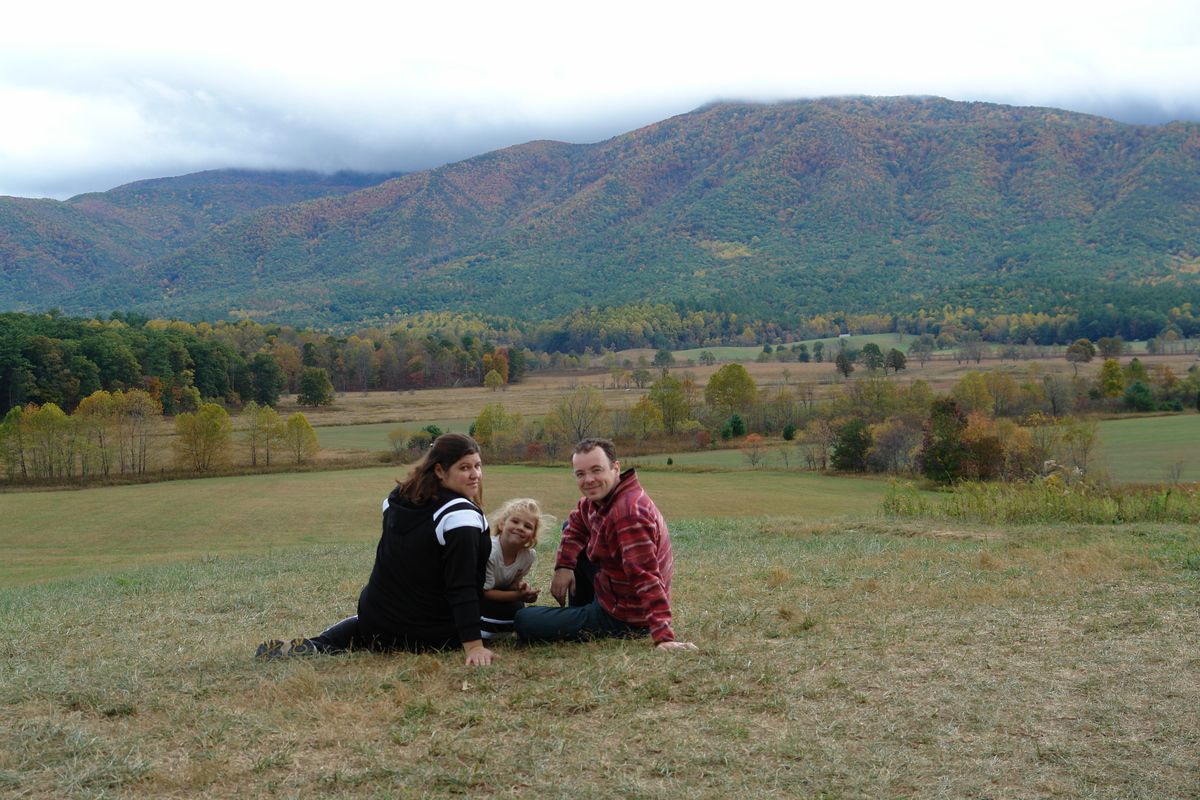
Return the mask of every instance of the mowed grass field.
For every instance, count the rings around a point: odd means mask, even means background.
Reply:
[[[0,495],[0,519],[4,520],[0,546],[0,586],[13,586],[218,555],[262,553],[318,544],[358,544],[378,539],[381,503],[403,472],[402,466],[314,473],[265,475],[168,482],[148,485]],[[771,515],[807,520],[873,512],[886,491],[885,483],[813,475],[741,471],[717,474],[646,472],[640,476],[669,521]],[[485,466],[485,510],[492,510],[511,496],[529,496],[537,499],[560,520],[575,506],[579,495],[569,469]]]
[[[1101,446],[1099,453],[1104,468],[1113,479],[1121,482],[1146,483],[1181,481],[1186,482],[1200,481],[1200,414],[1188,414],[1148,417],[1131,415],[1128,419],[1109,420],[1100,424]]]

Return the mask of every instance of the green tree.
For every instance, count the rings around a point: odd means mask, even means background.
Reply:
[[[1151,389],[1140,380],[1136,380],[1125,390],[1124,399],[1126,406],[1137,412],[1146,412],[1155,410],[1155,403]]]
[[[672,376],[667,375],[661,378],[652,385],[647,396],[651,403],[659,410],[664,428],[669,435],[676,432],[680,426],[690,418],[691,410],[688,404],[682,381]]]
[[[889,369],[896,373],[907,368],[907,359],[903,352],[895,348],[891,348],[885,356],[884,365],[885,376]]]
[[[845,351],[840,351],[835,358],[835,367],[837,372],[841,374],[844,378],[848,378],[855,370],[852,360]]]
[[[739,437],[746,435],[746,424],[744,419],[739,413],[732,414],[727,423],[732,436]]]
[[[1096,349],[1090,340],[1081,338],[1077,340],[1067,348],[1065,357],[1068,362],[1073,365],[1076,376],[1078,373],[1078,365],[1081,363],[1089,363],[1095,357]]]
[[[497,370],[493,369],[484,376],[484,384],[486,388],[494,392],[498,390],[504,383],[503,378]]]
[[[249,364],[249,369],[253,384],[253,401],[262,406],[273,406],[278,403],[281,394],[288,384],[283,371],[275,357],[269,353],[261,352],[254,355]]]
[[[644,368],[639,368],[632,371],[630,378],[639,389],[644,388],[652,380],[653,376],[651,372]]]
[[[1125,344],[1119,335],[1115,337],[1103,337],[1096,341],[1096,348],[1097,352],[1102,358],[1109,359],[1118,359],[1125,351]]]
[[[721,413],[726,414],[752,407],[757,400],[757,385],[741,363],[732,363],[721,366],[712,376],[703,390],[706,404]]]
[[[830,463],[835,470],[862,472],[867,469],[867,456],[873,442],[871,431],[865,421],[859,418],[854,418],[836,429],[836,436]]]
[[[706,366],[711,366],[715,363],[716,359],[715,355],[711,351],[703,350],[700,354],[699,361]]]
[[[924,435],[919,460],[920,468],[924,474],[932,479],[947,483],[958,477],[967,454],[962,438],[968,424],[967,418],[953,398],[938,398],[931,404],[930,415],[924,426]]]
[[[859,355],[864,365],[869,372],[873,373],[883,368],[885,364],[885,356],[878,344],[871,342],[867,342],[862,348]]]
[[[317,367],[306,368],[301,374],[298,383],[297,403],[302,406],[313,407],[333,405],[334,399],[334,388],[325,369]]]
[[[1149,373],[1144,364],[1139,358],[1133,357],[1124,369],[1125,384],[1129,385],[1136,381],[1141,381],[1144,383],[1150,383]]]
[[[175,421],[177,439],[174,445],[177,459],[180,464],[197,472],[205,472],[228,462],[234,438],[232,422],[224,408],[216,403],[204,403],[194,412],[186,412],[176,416]]]
[[[675,359],[671,351],[665,347],[658,349],[652,362],[653,366],[664,368],[674,365]]]
[[[289,416],[284,425],[282,444],[284,449],[293,459],[295,464],[300,465],[306,464],[315,459],[321,448],[317,434],[303,413],[297,412]]]

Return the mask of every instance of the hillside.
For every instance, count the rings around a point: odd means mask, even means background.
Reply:
[[[350,192],[203,222],[218,226],[167,254],[130,249],[123,263],[111,253],[125,241],[108,232],[113,244],[46,293],[9,295],[8,305],[56,304],[72,313],[124,308],[186,317],[246,314],[282,322],[332,324],[430,308],[547,318],[578,307],[654,300],[706,305],[781,318],[839,310],[912,313],[949,304],[996,312],[1101,309],[1109,302],[1158,314],[1186,302],[1200,302],[1200,125],[1134,126],[1062,111],[925,98],[851,98],[770,105],[718,104],[592,145],[532,142]],[[147,237],[148,210],[122,231]],[[43,251],[70,245],[50,238]]]
[[[65,202],[0,196],[0,308],[7,310],[39,310],[59,303],[65,294],[126,273],[129,268],[170,256],[235,219],[267,207],[286,206],[311,199],[350,193],[395,176],[354,173],[272,172],[237,170],[216,170],[179,177],[139,181],[104,192],[79,195]]]

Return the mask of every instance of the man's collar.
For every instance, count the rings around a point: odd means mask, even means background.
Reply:
[[[618,481],[611,492],[598,502],[592,502],[595,507],[602,510],[607,508],[615,498],[631,481],[636,480],[636,472],[635,468],[630,468],[620,473]]]

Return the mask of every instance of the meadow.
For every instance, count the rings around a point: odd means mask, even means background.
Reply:
[[[311,545],[361,545],[378,539],[381,502],[402,475],[403,466],[323,472],[288,473],[191,480],[67,491],[0,494],[0,516],[6,528],[0,543],[0,586],[12,587],[36,582],[209,557],[273,552]],[[742,516],[751,508],[755,515],[776,515],[806,522],[846,513],[870,513],[881,503],[887,488],[884,482],[815,475],[736,471],[726,473],[646,472],[641,479],[670,520],[698,520]],[[485,469],[485,511],[512,496],[533,496],[560,520],[574,507],[579,496],[568,467],[513,467],[488,465]]]
[[[261,664],[251,654],[263,638],[311,634],[351,613],[372,564],[381,502],[404,467],[231,477],[0,496],[0,793],[17,798],[415,798],[469,795],[482,798],[718,798],[776,796],[806,798],[1200,798],[1200,526],[1165,522],[1096,525],[1040,519],[1016,525],[932,515],[885,517],[886,482],[774,469],[746,470],[742,454],[730,449],[639,458],[642,481],[670,521],[677,564],[673,593],[676,632],[700,650],[661,654],[641,640],[527,647],[505,639],[491,668],[466,668],[460,656],[357,653]],[[434,423],[462,431],[486,401],[534,415],[579,375],[543,375],[502,394],[473,389],[340,397],[337,406],[312,413],[324,446],[334,450],[385,450],[387,430]],[[1189,480],[1198,416],[1117,419],[1101,424],[1105,465],[1115,480]],[[517,494],[538,497],[560,519],[576,504],[577,491],[566,467],[485,466],[485,507]],[[830,365],[751,364],[756,381],[827,379]],[[541,544],[534,584],[549,585],[556,535]],[[590,376],[612,405],[637,399],[598,373]],[[931,364],[925,375],[944,383],[969,368],[952,363]]]
[[[371,541],[225,553],[0,592],[0,785],[7,796],[29,798],[416,798],[420,797],[547,798],[786,797],[809,798],[1190,798],[1200,785],[1200,633],[1200,540],[1194,526],[1031,526],[1003,528],[904,522],[861,514],[821,521],[792,517],[695,518],[674,522],[676,631],[701,649],[665,654],[640,641],[532,646],[502,640],[491,668],[466,668],[460,656],[357,653],[261,664],[250,657],[257,642],[269,636],[313,633],[351,612],[373,556]],[[549,583],[549,555],[539,559],[535,582]]]

